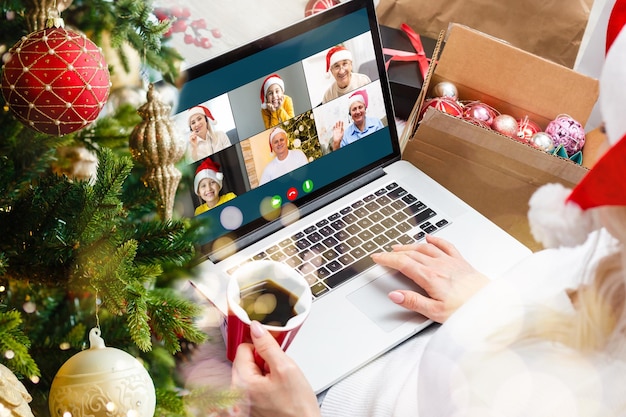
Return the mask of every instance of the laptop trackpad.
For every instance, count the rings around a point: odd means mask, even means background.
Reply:
[[[370,319],[385,331],[389,333],[408,320],[415,320],[417,315],[426,322],[426,318],[414,312],[397,305],[387,298],[387,294],[393,290],[404,289],[415,291],[424,294],[423,289],[406,277],[399,273],[389,273],[383,275],[349,294],[347,298],[361,311]]]

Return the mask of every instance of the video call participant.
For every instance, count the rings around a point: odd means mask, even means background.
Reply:
[[[269,141],[270,151],[275,154],[275,158],[269,162],[263,171],[259,183],[261,185],[266,183],[308,163],[307,157],[301,150],[297,149],[290,150],[288,147],[289,143],[287,133],[282,129],[277,127],[270,132]]]
[[[359,90],[350,95],[349,100],[349,112],[352,122],[347,129],[344,129],[344,121],[339,121],[334,125],[333,130],[332,149],[334,150],[354,142],[384,127],[380,119],[366,116],[368,104],[368,95],[366,90]]]
[[[223,131],[214,131],[212,126],[217,123],[207,107],[201,105],[191,108],[188,112],[188,119],[189,127],[191,132],[189,137],[190,151],[190,157],[192,161],[197,161],[213,154],[223,149],[228,148],[231,144],[229,138]]]
[[[290,119],[294,117],[294,110],[292,98],[284,94],[285,90],[284,82],[281,77],[276,74],[272,74],[265,79],[261,87],[260,95],[261,103],[261,113],[264,123],[266,129]]]
[[[199,196],[203,203],[195,209],[195,215],[199,215],[217,206],[235,198],[236,194],[229,192],[223,195],[219,195],[222,189],[224,176],[220,169],[220,165],[207,157],[197,168],[194,180],[194,192]]]
[[[323,104],[368,84],[372,82],[367,75],[353,72],[352,68],[353,62],[353,58],[351,52],[343,46],[335,46],[328,51],[326,57],[326,70],[327,74],[331,74],[335,80],[325,93],[322,100]]]

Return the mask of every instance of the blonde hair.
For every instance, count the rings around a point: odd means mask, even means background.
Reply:
[[[599,262],[590,282],[581,284],[575,291],[569,294],[575,310],[573,314],[544,309],[534,311],[527,325],[522,339],[537,338],[558,342],[584,353],[602,350],[607,353],[621,355],[620,349],[624,349],[622,341],[626,336],[626,316],[624,310],[626,295],[626,207],[599,207],[597,212],[608,231],[620,242],[617,252],[607,255]]]

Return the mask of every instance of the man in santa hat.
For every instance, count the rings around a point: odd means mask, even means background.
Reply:
[[[276,127],[270,132],[269,141],[270,151],[275,154],[275,158],[270,161],[263,170],[259,183],[261,185],[266,183],[308,163],[308,159],[302,150],[298,149],[289,149],[289,142],[287,134],[282,128]]]
[[[356,91],[349,96],[349,114],[353,122],[345,130],[343,121],[339,121],[333,126],[332,151],[354,142],[384,127],[380,119],[366,116],[368,104],[368,97],[367,90],[363,89]]]
[[[338,45],[332,48],[327,52],[326,59],[326,73],[332,75],[335,80],[325,93],[322,100],[322,105],[345,94],[371,83],[370,78],[364,74],[353,72],[353,58],[351,52],[343,46]]]
[[[282,78],[277,74],[272,74],[263,81],[260,92],[261,106],[261,113],[264,123],[266,129],[288,120],[294,117],[294,110],[292,98],[285,94],[285,84]]]
[[[227,135],[221,131],[213,130],[213,126],[216,122],[209,109],[204,106],[200,105],[189,109],[187,113],[190,132],[189,138],[190,150],[189,155],[192,162],[202,159],[230,146],[231,144]]]
[[[235,198],[236,196],[233,192],[229,192],[223,195],[219,195],[222,189],[224,176],[220,169],[220,165],[207,157],[198,167],[194,179],[194,191],[199,197],[204,202],[195,209],[195,215],[198,215]]]

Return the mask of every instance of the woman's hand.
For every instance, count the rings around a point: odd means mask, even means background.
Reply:
[[[393,302],[423,315],[437,322],[443,322],[462,305],[489,282],[488,278],[476,270],[464,259],[453,245],[445,240],[428,234],[424,243],[394,247],[392,252],[377,253],[372,255],[373,260],[377,263],[397,270],[401,272],[425,290],[428,296],[407,290],[400,290],[389,292],[389,297]]]
[[[191,145],[194,149],[197,148],[199,139],[200,139],[197,133],[195,132],[191,132],[189,137],[189,141]]]
[[[233,365],[232,381],[235,386],[243,390],[247,395],[249,401],[250,415],[256,417],[298,417],[319,416],[320,412],[315,394],[299,368],[291,358],[286,355],[276,341],[260,323],[253,321],[251,325],[251,333],[253,344],[240,344]],[[265,361],[265,370],[261,369],[255,364],[254,351]]]
[[[271,112],[275,112],[278,111],[283,104],[284,100],[284,96],[280,96],[282,97],[276,97],[266,102],[267,109],[271,111]]]

